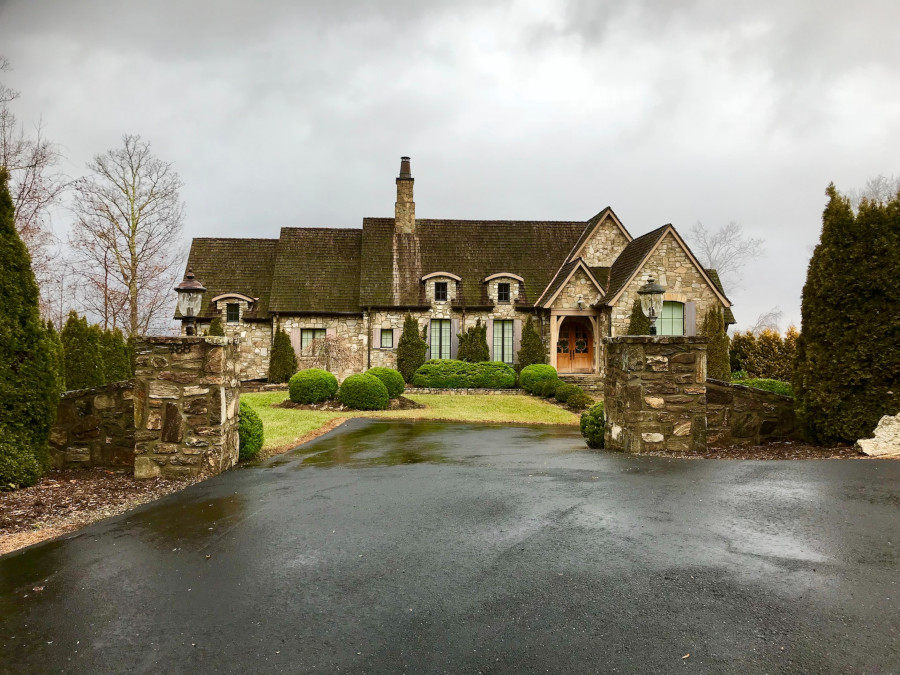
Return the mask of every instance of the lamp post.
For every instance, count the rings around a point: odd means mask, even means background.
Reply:
[[[177,308],[182,317],[186,336],[196,336],[196,318],[202,307],[202,298],[207,289],[195,278],[191,268],[188,268],[183,280],[175,289],[177,296]]]
[[[655,282],[652,276],[648,278],[648,282],[637,291],[640,297],[642,311],[647,316],[650,321],[650,335],[656,335],[656,320],[660,316],[663,304],[663,298],[665,290],[662,286]]]

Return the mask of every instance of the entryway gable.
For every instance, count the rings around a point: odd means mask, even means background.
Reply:
[[[589,220],[584,232],[576,243],[567,260],[572,261],[581,257],[589,267],[611,267],[613,263],[632,239],[630,234],[610,207],[606,208]]]
[[[599,300],[603,295],[604,291],[603,287],[582,259],[578,260],[566,263],[539,299],[535,304],[546,308],[561,309],[586,309]]]

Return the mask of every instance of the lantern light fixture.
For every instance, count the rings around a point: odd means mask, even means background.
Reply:
[[[650,321],[650,335],[656,335],[656,320],[661,314],[665,289],[655,281],[652,274],[648,279],[646,284],[637,291],[640,297],[642,311],[647,316]]]
[[[177,308],[182,318],[186,335],[191,336],[196,335],[196,316],[201,312],[203,295],[207,289],[196,279],[192,269],[188,268],[183,280],[175,289],[177,296]]]

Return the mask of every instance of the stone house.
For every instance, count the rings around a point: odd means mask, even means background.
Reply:
[[[341,345],[343,360],[330,368],[340,377],[376,366],[395,366],[397,345],[406,313],[412,314],[426,331],[430,358],[455,358],[459,333],[479,320],[486,324],[492,359],[515,364],[524,321],[532,315],[548,348],[548,361],[562,373],[602,381],[605,354],[601,337],[626,334],[636,290],[652,275],[666,288],[664,310],[658,325],[660,335],[694,335],[708,307],[723,307],[727,323],[734,323],[729,301],[714,270],[704,269],[672,225],[666,225],[634,239],[609,206],[586,221],[500,221],[416,219],[410,159],[404,156],[397,182],[394,218],[364,218],[361,228],[284,227],[277,239],[245,238],[195,238],[186,265],[208,289],[197,325],[202,330],[216,316],[221,317],[227,335],[241,337],[242,377],[249,380],[266,378],[274,326],[282,326],[290,336],[302,366],[313,362],[317,347],[327,342]]]

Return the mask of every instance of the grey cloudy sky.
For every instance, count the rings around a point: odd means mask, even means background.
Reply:
[[[392,216],[400,154],[412,155],[419,217],[581,220],[610,204],[635,237],[670,221],[685,234],[697,220],[712,228],[734,220],[767,242],[768,256],[748,264],[742,289],[729,289],[740,324],[752,323],[760,312],[779,304],[787,321],[799,322],[799,301],[811,246],[818,238],[828,182],[847,192],[875,174],[900,174],[900,42],[896,38],[900,7],[896,0],[841,1],[603,0],[493,0],[270,2],[159,0],[153,2],[0,0],[0,51],[15,69],[3,79],[23,94],[13,108],[22,120],[44,119],[47,134],[64,148],[66,173],[77,177],[91,156],[118,145],[122,133],[141,133],[161,158],[174,162],[185,184],[186,236],[276,236],[281,225],[359,227],[363,216]],[[60,234],[67,228],[63,213],[53,223]]]

